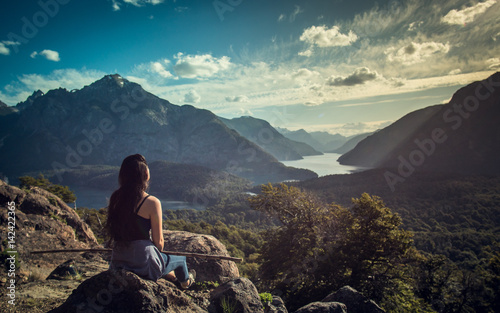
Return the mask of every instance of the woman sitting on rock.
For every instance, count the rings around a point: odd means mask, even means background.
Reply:
[[[120,268],[131,271],[144,278],[156,281],[159,277],[164,277],[170,280],[178,280],[184,289],[189,288],[194,281],[194,273],[189,273],[184,256],[169,255],[162,253],[164,242],[162,227],[162,210],[160,201],[146,192],[149,186],[150,172],[145,159],[140,153],[126,157],[123,161],[119,173],[119,188],[113,192],[109,201],[108,214],[106,225],[113,249],[111,259],[110,268]]]

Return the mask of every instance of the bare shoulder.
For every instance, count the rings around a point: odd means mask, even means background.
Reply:
[[[159,199],[156,197],[151,195],[146,199],[145,203],[148,208],[153,211],[159,208],[161,209],[161,203]]]
[[[161,203],[159,199],[155,197],[150,195],[147,199],[145,199],[143,204],[138,213],[137,212],[138,215],[148,219],[152,216],[161,213]]]

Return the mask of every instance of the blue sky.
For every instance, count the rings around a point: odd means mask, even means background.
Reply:
[[[35,90],[40,89],[45,92],[55,88],[80,89],[107,74],[118,73],[129,80],[139,83],[147,90],[175,104],[191,104],[228,118],[247,115],[266,119],[276,126],[292,129],[322,130],[349,135],[380,128],[416,109],[447,101],[458,88],[473,81],[485,78],[500,68],[500,1],[414,0],[353,1],[221,0],[190,1],[176,0],[54,0],[29,1],[2,1],[0,14],[0,100],[12,106],[25,99]]]

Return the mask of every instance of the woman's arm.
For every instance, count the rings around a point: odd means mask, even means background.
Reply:
[[[163,250],[164,242],[163,232],[162,227],[162,210],[160,201],[155,197],[150,197],[153,203],[150,215],[152,235],[153,242],[157,248],[161,251]]]

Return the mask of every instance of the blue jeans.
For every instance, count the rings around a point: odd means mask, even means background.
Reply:
[[[189,274],[186,262],[186,256],[169,255],[161,253],[166,265],[163,275],[164,276],[174,270],[175,275],[179,282],[184,282],[188,280]]]

